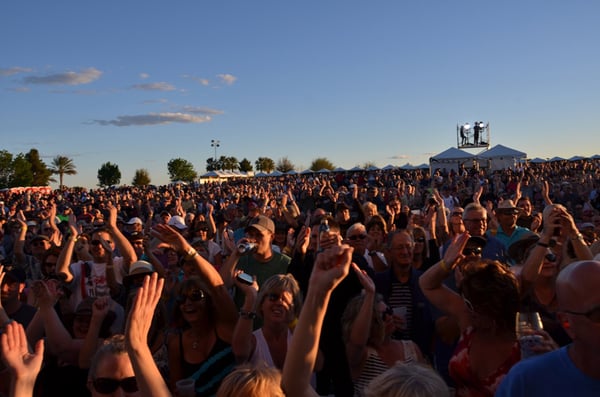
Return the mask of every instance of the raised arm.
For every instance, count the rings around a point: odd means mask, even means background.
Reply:
[[[156,365],[153,357],[148,345],[147,337],[157,305],[160,299],[164,282],[163,278],[159,279],[157,273],[154,273],[150,276],[146,276],[142,286],[138,291],[128,317],[125,330],[125,341],[127,350],[134,370],[141,395],[148,397],[172,397],[169,389]]]
[[[99,345],[100,330],[103,322],[110,308],[110,299],[107,295],[96,299],[92,306],[92,315],[86,336],[85,337],[79,353],[78,359],[79,367],[83,369],[90,368],[92,359]]]
[[[308,292],[285,359],[282,377],[282,388],[288,397],[297,397],[318,396],[310,385],[310,379],[317,358],[319,340],[325,314],[332,292],[335,288],[347,275],[349,271],[353,249],[347,245],[333,246],[322,252],[317,256],[311,276]]]
[[[238,316],[237,310],[232,298],[223,280],[212,264],[205,260],[187,241],[183,236],[170,226],[166,225],[158,225],[152,229],[151,235],[171,245],[177,251],[185,255],[184,260],[192,262],[195,266],[200,276],[211,290],[212,295],[216,302],[219,302],[216,321],[219,334],[224,340],[231,341],[232,335]]]
[[[11,372],[11,380],[10,397],[29,397],[33,396],[33,391],[36,379],[40,371],[44,354],[44,342],[41,338],[36,344],[34,353],[30,353],[25,332],[21,324],[14,322],[7,325],[5,331],[0,337],[0,343],[2,359]]]
[[[443,284],[443,281],[452,273],[459,262],[465,257],[461,254],[470,236],[467,232],[455,237],[444,254],[444,258],[423,273],[419,279],[419,284],[424,294],[428,300],[440,310],[452,316],[456,317],[462,330],[469,325],[468,312],[464,303],[460,295],[453,291]]]
[[[357,316],[353,321],[348,340],[346,342],[346,352],[353,380],[359,377],[367,355],[367,344],[371,328],[372,322],[373,309],[375,300],[375,286],[373,281],[366,272],[353,263],[352,267],[363,287],[364,295],[363,301]]]
[[[253,285],[243,284],[235,279],[236,288],[244,293],[245,299],[241,311],[242,315],[238,318],[233,335],[232,345],[232,349],[238,363],[240,364],[248,361],[251,357],[256,345],[256,339],[253,334],[254,316],[256,309],[256,302],[258,290],[258,286],[255,275]],[[236,274],[241,273],[241,271],[236,271]]]
[[[108,231],[113,239],[117,248],[118,248],[119,252],[123,258],[123,270],[127,275],[129,272],[129,266],[138,259],[133,247],[127,238],[122,234],[117,225],[117,208],[113,204],[109,203],[107,207],[109,214],[106,224]]]

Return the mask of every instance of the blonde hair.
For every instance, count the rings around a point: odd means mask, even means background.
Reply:
[[[260,309],[267,295],[267,294],[275,292],[282,292],[286,291],[291,293],[293,307],[291,308],[295,317],[299,317],[303,302],[303,297],[299,286],[295,278],[290,274],[275,274],[267,279],[260,287],[257,297],[256,306],[258,314],[262,317],[262,313]]]
[[[364,397],[441,397],[450,395],[448,387],[442,378],[431,368],[422,364],[414,363],[407,364],[403,363],[398,363],[383,373],[372,380],[364,390]]]
[[[281,380],[281,374],[278,369],[264,365],[255,366],[250,364],[246,364],[236,368],[236,369],[224,378],[216,394],[217,397],[260,397],[264,396],[281,397],[286,397],[280,386]]]

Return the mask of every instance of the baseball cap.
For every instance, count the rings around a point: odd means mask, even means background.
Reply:
[[[42,240],[49,242],[50,242],[50,240],[48,236],[42,234],[38,234],[34,236],[30,241],[31,242]]]
[[[186,225],[184,220],[181,216],[177,215],[173,216],[172,216],[168,222],[168,225],[173,226],[180,230],[187,229],[188,226]]]
[[[263,215],[260,215],[254,218],[253,218],[249,225],[245,228],[246,232],[249,228],[254,228],[262,232],[267,231],[275,234],[275,229],[274,222],[269,218]]]
[[[133,217],[126,223],[129,225],[138,224],[143,225],[143,224],[142,220],[138,217]]]
[[[27,277],[25,272],[22,268],[14,266],[12,266],[5,269],[5,279],[10,278],[20,283],[25,283]]]
[[[518,207],[516,207],[512,200],[508,199],[509,200],[504,200],[498,205],[497,210],[498,211],[504,213],[520,213],[521,209]]]
[[[123,277],[123,285],[128,286],[131,282],[132,278],[137,275],[150,274],[154,272],[153,266],[149,262],[142,260],[138,260],[130,265],[129,272],[127,276]]]

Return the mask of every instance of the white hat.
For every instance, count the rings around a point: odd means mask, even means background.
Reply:
[[[154,272],[152,264],[146,261],[142,260],[138,260],[130,265],[129,272],[123,279],[123,284],[127,286],[131,284],[131,279],[132,281],[133,276],[137,275],[146,274],[150,274]]]
[[[188,227],[185,223],[184,219],[180,216],[178,215],[174,215],[176,216],[172,216],[168,222],[168,225],[176,227],[178,229],[182,230],[187,228]]]
[[[142,220],[138,217],[133,217],[126,223],[129,225],[138,224],[143,225],[143,224]]]

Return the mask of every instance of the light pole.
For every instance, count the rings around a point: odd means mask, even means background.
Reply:
[[[214,159],[215,163],[217,160],[217,149],[220,145],[220,141],[218,140],[211,140],[211,147],[214,147],[214,153],[215,151]]]

